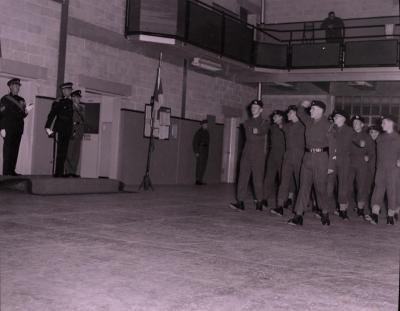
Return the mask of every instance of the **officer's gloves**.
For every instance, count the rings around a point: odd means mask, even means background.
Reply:
[[[54,132],[55,131],[50,130],[52,129],[47,128],[45,129],[48,136],[51,137],[53,136]]]
[[[1,129],[0,134],[2,138],[5,138],[6,136],[6,130],[5,129]]]

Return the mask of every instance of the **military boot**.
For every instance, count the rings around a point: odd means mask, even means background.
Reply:
[[[378,214],[373,213],[372,212],[371,217],[370,223],[375,225],[378,224],[378,216],[379,218]]]
[[[387,219],[387,224],[390,225],[394,225],[394,217],[392,216],[388,216]]]
[[[357,216],[360,217],[364,217],[364,209],[357,208]]]
[[[279,216],[283,216],[283,207],[281,206],[279,206],[275,208],[270,210],[271,213]]]
[[[349,218],[347,214],[347,210],[342,210],[344,211],[339,211],[339,217],[343,219],[344,220],[349,220]]]
[[[263,211],[263,205],[261,201],[255,201],[256,209],[258,211]]]
[[[330,224],[329,214],[327,213],[322,213],[321,220],[322,225],[326,225],[329,226]]]
[[[230,203],[229,207],[233,209],[241,211],[245,210],[244,202],[242,201],[238,201],[234,203]]]
[[[296,215],[296,216],[289,220],[288,223],[290,225],[298,225],[302,226],[303,224],[303,217],[300,215]]]

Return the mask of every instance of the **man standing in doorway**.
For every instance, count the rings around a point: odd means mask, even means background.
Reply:
[[[230,204],[230,207],[237,210],[245,210],[244,200],[247,194],[250,175],[252,175],[255,195],[256,210],[262,211],[262,204],[261,200],[263,196],[263,178],[265,162],[265,138],[269,129],[269,123],[262,118],[263,104],[262,100],[253,100],[250,104],[251,119],[245,121],[244,125],[246,140],[240,163],[240,168],[237,189],[237,201]]]
[[[53,102],[51,109],[48,115],[47,121],[45,125],[45,129],[49,137],[53,137],[56,133],[57,146],[56,167],[54,177],[66,177],[64,170],[64,165],[67,155],[69,142],[72,134],[73,118],[73,103],[71,99],[72,83],[69,82],[59,85],[62,92],[62,97]]]
[[[71,93],[71,97],[73,102],[73,124],[72,135],[70,139],[68,148],[67,157],[65,165],[65,170],[67,175],[71,177],[81,177],[77,173],[81,150],[81,146],[84,133],[85,113],[85,106],[81,102],[81,90],[76,90]]]
[[[19,176],[19,174],[15,171],[17,162],[20,144],[24,128],[24,119],[28,114],[32,106],[27,106],[23,97],[19,96],[19,93],[21,85],[20,79],[16,78],[13,78],[6,83],[10,90],[10,93],[2,97],[0,101],[0,134],[4,140],[3,151],[3,175]]]
[[[205,185],[203,179],[207,165],[208,156],[209,148],[209,139],[208,124],[207,120],[202,120],[200,123],[200,127],[195,134],[193,140],[193,148],[196,158],[196,180],[195,185]]]

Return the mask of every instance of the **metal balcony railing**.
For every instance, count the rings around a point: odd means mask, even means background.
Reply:
[[[336,42],[326,42],[324,29],[320,27],[320,21],[290,24],[252,26],[236,17],[197,0],[185,0],[183,4],[176,8],[176,27],[165,27],[155,31],[149,31],[148,27],[141,27],[132,11],[134,0],[127,0],[126,36],[144,34],[173,38],[212,52],[221,56],[230,58],[244,63],[250,66],[282,69],[319,68],[346,68],[357,67],[400,66],[399,53],[399,47],[400,37],[398,33],[399,24],[393,22],[394,33],[390,34],[384,33],[388,26],[384,23],[371,23],[371,19],[345,20],[345,36]],[[389,17],[391,22],[398,17]]]

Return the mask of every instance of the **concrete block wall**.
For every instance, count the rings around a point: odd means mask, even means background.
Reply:
[[[44,95],[55,95],[55,89],[57,70],[59,37],[61,6],[59,3],[49,0],[36,1],[28,0],[2,0],[0,3],[0,35],[2,58],[26,63],[47,68],[47,80],[41,84]]]
[[[367,17],[390,16],[398,15],[398,0],[310,0],[292,0],[288,1],[276,0],[266,0],[266,23],[279,23],[296,22],[322,20],[327,17],[329,11],[335,11],[336,15],[342,18],[360,18]]]

